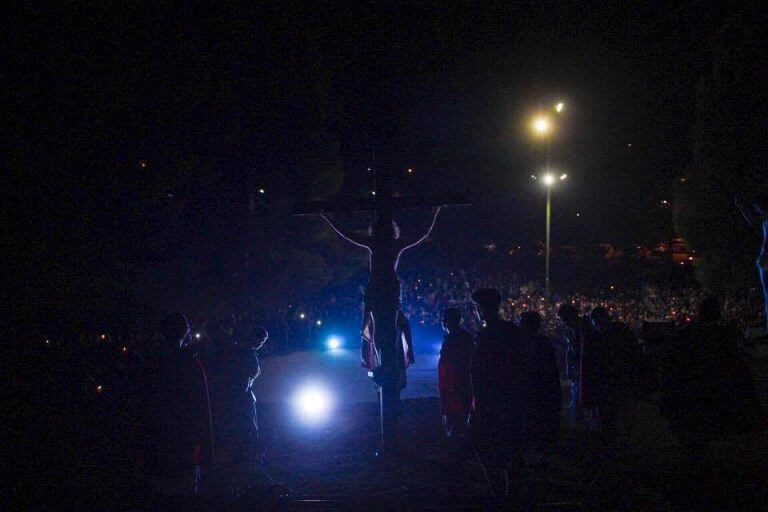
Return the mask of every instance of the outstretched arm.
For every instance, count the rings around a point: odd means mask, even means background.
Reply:
[[[344,233],[334,224],[329,216],[324,213],[320,213],[321,217],[325,220],[336,233],[339,236],[343,239],[357,246],[362,248],[369,249],[367,245],[363,243],[364,239],[353,235],[348,235]]]
[[[437,207],[434,212],[433,218],[431,223],[426,233],[420,238],[414,242],[402,248],[400,252],[401,255],[406,251],[417,246],[427,239],[430,235],[434,227],[439,213],[442,207]]]
[[[753,225],[757,223],[758,219],[750,208],[746,207],[741,200],[740,196],[736,195],[734,198],[734,202],[736,206],[748,224]]]

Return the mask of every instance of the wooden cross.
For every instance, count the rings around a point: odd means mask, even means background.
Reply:
[[[316,215],[330,213],[354,213],[392,211],[421,207],[469,206],[470,202],[465,198],[457,194],[441,196],[433,195],[418,197],[404,196],[394,191],[390,181],[384,181],[378,190],[372,191],[367,198],[357,198],[349,197],[330,200],[309,201],[296,203],[293,209],[293,215]],[[377,386],[380,410],[381,444],[380,454],[390,455],[397,450],[398,419],[400,408],[400,392],[404,385],[405,369],[396,367],[397,360],[395,357],[382,357],[380,366],[368,373]],[[374,316],[373,323],[378,320]],[[402,379],[398,378],[402,374]]]

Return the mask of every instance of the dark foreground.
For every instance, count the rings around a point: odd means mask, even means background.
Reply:
[[[452,449],[441,432],[437,399],[405,400],[402,423],[403,454],[390,460],[377,460],[373,455],[376,439],[376,409],[374,404],[357,404],[336,415],[322,428],[299,428],[276,406],[264,412],[271,440],[261,469],[245,463],[225,463],[208,471],[199,495],[190,495],[191,475],[181,475],[176,480],[155,482],[155,489],[127,508],[137,510],[393,510],[397,509],[466,510],[488,508],[548,510],[759,510],[768,500],[765,484],[768,455],[768,440],[764,434],[735,437],[713,443],[704,468],[689,467],[675,438],[669,434],[651,395],[638,406],[637,421],[630,435],[606,452],[600,440],[585,432],[564,432],[561,441],[541,460],[529,460],[521,473],[525,475],[508,498],[492,499],[471,447]]]

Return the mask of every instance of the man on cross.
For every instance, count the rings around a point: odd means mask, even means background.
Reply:
[[[378,356],[379,361],[395,358],[399,351],[396,342],[402,333],[408,346],[413,347],[407,322],[400,309],[401,305],[400,285],[397,270],[401,256],[408,250],[418,246],[430,236],[441,208],[437,207],[434,211],[431,223],[426,233],[416,240],[406,241],[400,235],[400,231],[392,216],[391,211],[387,209],[376,212],[375,218],[369,229],[369,237],[344,232],[336,226],[328,214],[322,213],[322,217],[341,238],[369,252],[370,275],[364,298],[363,331],[368,332],[369,336],[363,336],[362,355],[362,364],[370,370],[378,366],[372,356]],[[380,365],[390,368],[395,368],[389,365]],[[412,358],[412,347],[409,351]]]
[[[359,198],[350,197],[333,200],[316,200],[296,203],[293,210],[295,215],[321,215],[341,238],[369,252],[370,275],[365,293],[361,353],[362,365],[367,368],[379,394],[381,429],[381,456],[397,452],[397,426],[400,407],[399,402],[400,391],[406,386],[406,369],[413,360],[413,352],[410,328],[400,305],[400,285],[397,271],[401,256],[408,250],[418,246],[429,237],[435,225],[438,214],[443,206],[467,206],[471,203],[458,195],[406,197],[394,190],[391,178],[379,182],[378,190],[371,191],[371,197]],[[430,225],[425,234],[418,238],[406,240],[401,236],[392,214],[394,210],[423,207],[430,206],[435,208]],[[375,216],[367,236],[343,232],[330,216],[330,212],[373,212]]]

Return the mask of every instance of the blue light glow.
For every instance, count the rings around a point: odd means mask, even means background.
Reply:
[[[327,344],[328,349],[332,350],[336,350],[341,348],[343,344],[343,341],[341,337],[334,335],[333,335],[328,338],[326,345]]]

